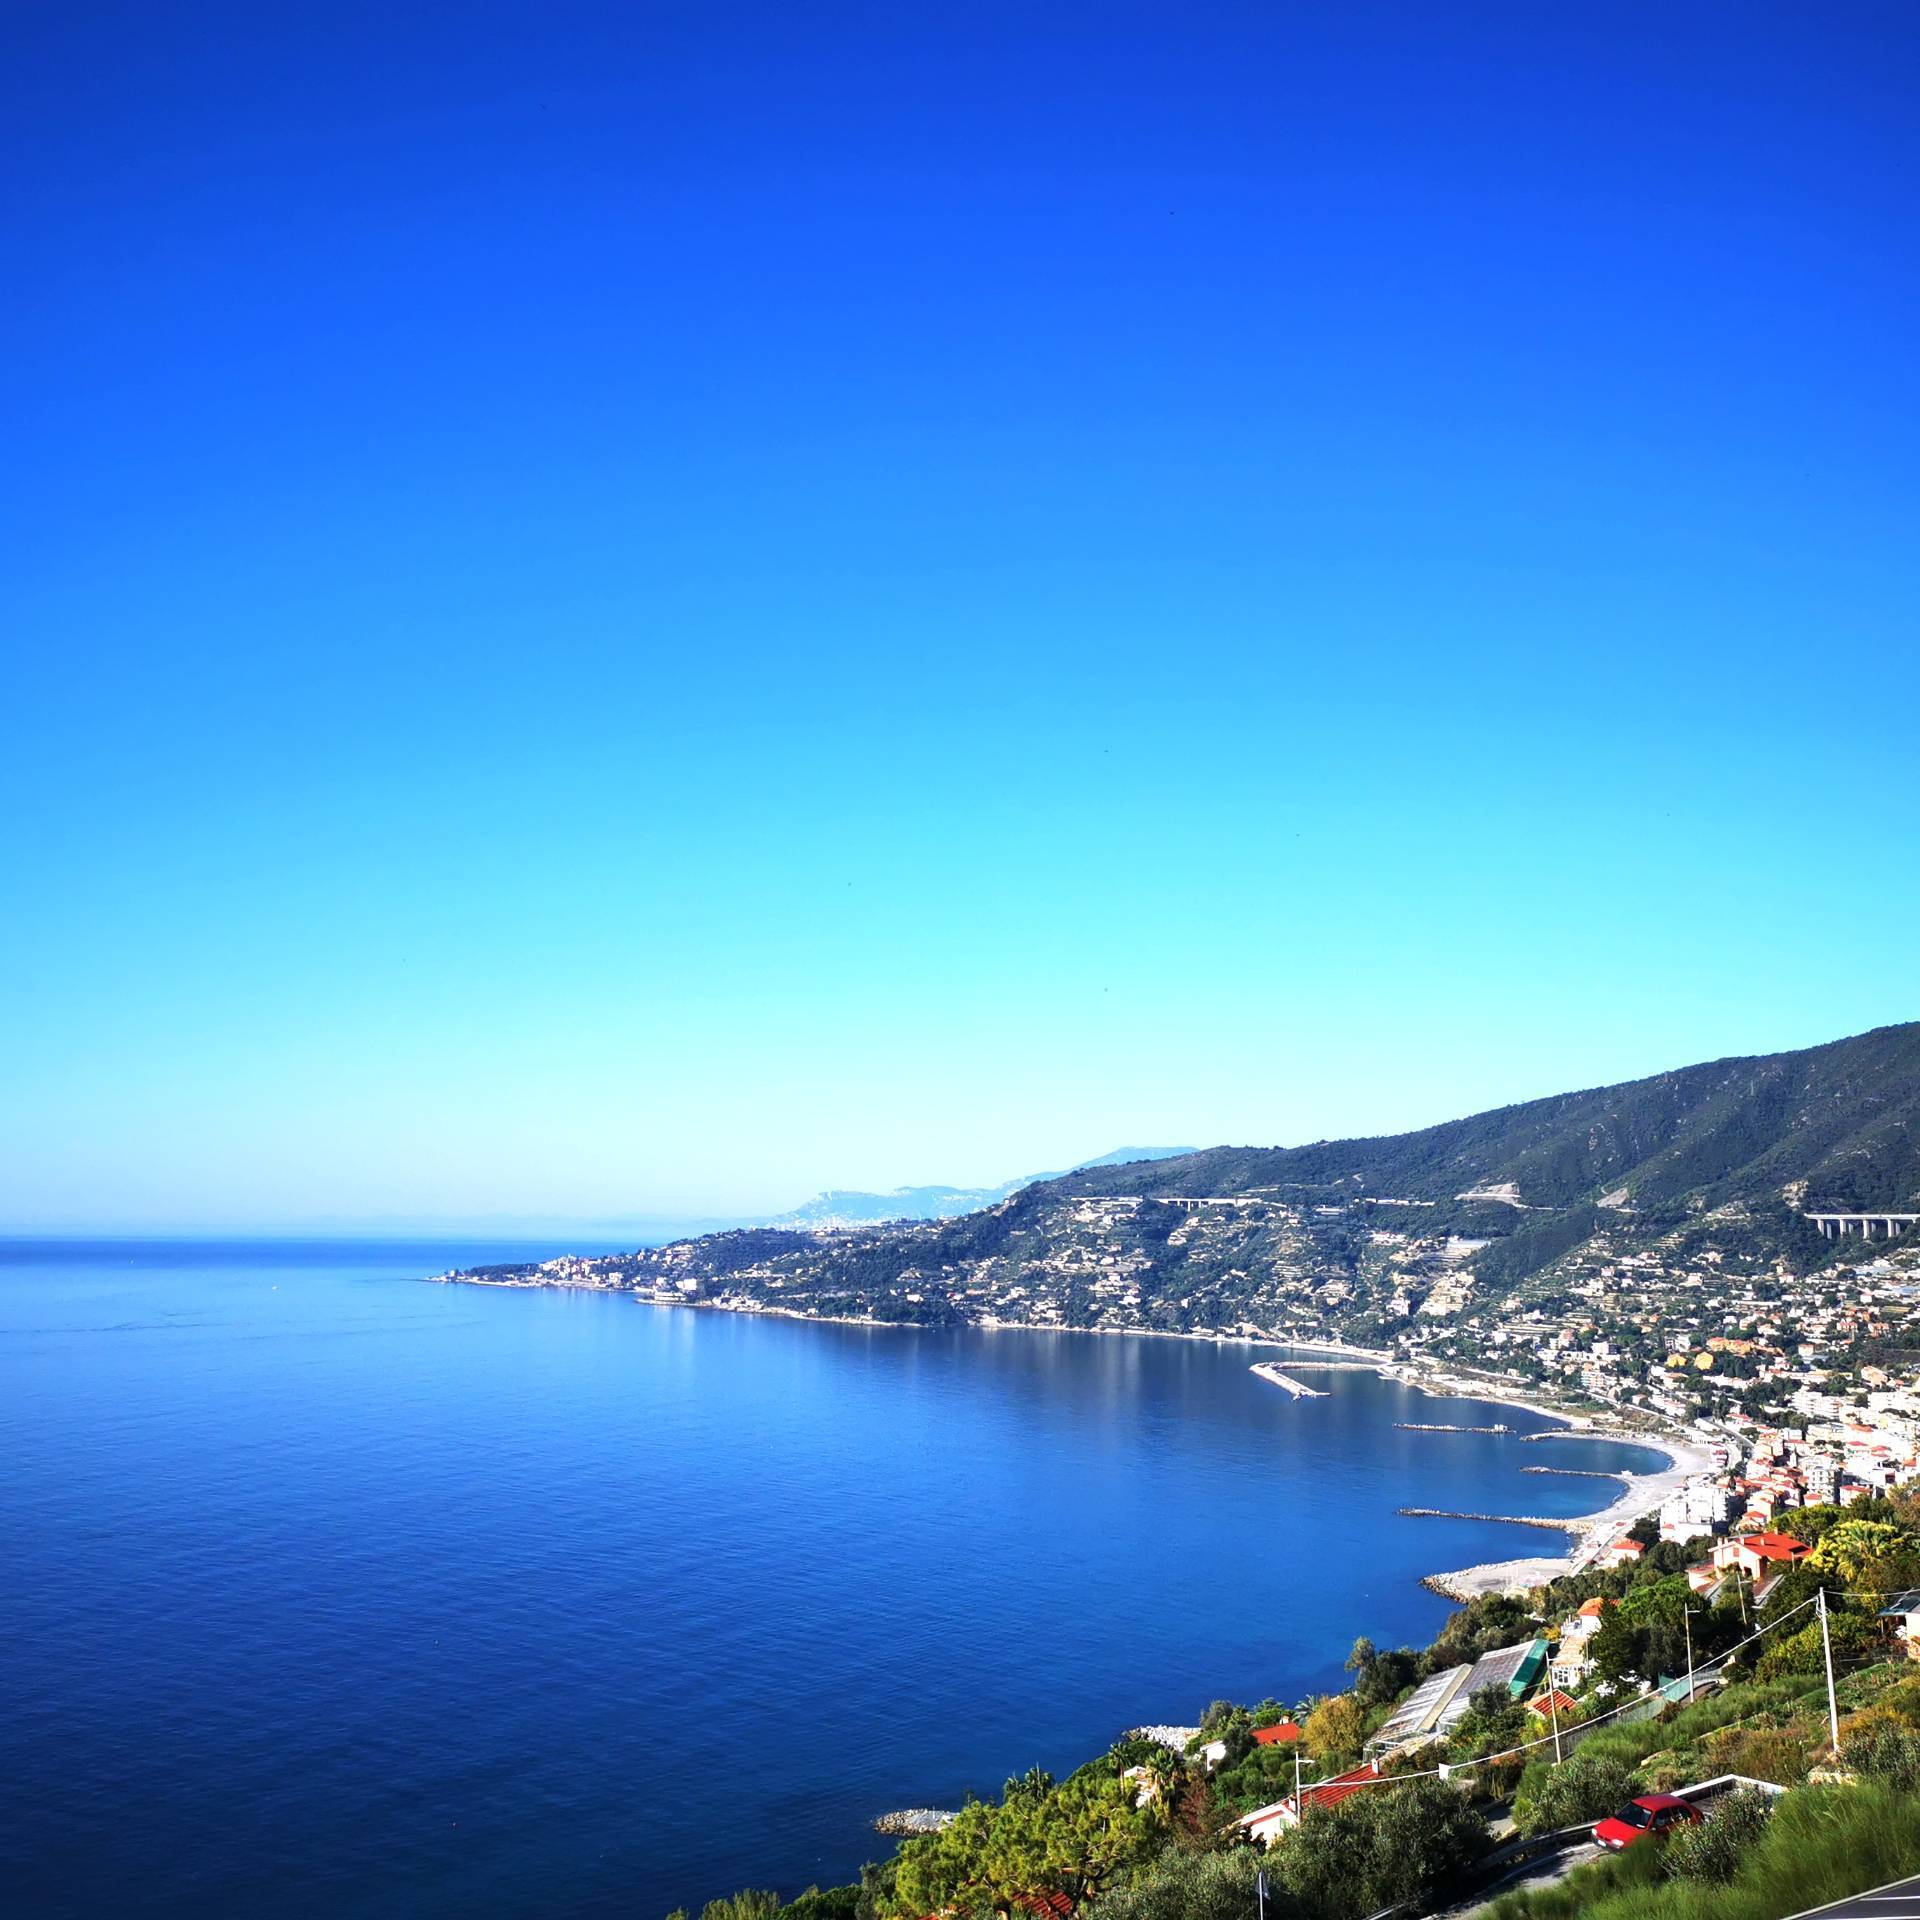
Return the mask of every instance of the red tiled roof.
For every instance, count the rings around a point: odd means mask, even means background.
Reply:
[[[1256,1745],[1268,1746],[1296,1742],[1301,1736],[1301,1728],[1293,1721],[1289,1719],[1253,1729],[1252,1738]]]
[[[1074,1901],[1061,1890],[1046,1893],[1018,1895],[1012,1904],[1026,1912],[1041,1916],[1050,1916],[1057,1920],[1066,1920],[1074,1911]]]
[[[1773,1532],[1760,1532],[1741,1537],[1739,1544],[1741,1549],[1767,1560],[1793,1561],[1805,1556],[1811,1550],[1806,1543],[1792,1536]]]
[[[1329,1781],[1305,1789],[1301,1798],[1307,1806],[1329,1807],[1339,1804],[1367,1786],[1377,1782],[1381,1777],[1370,1764],[1340,1775]]]
[[[1578,1703],[1562,1691],[1554,1690],[1548,1694],[1544,1694],[1531,1703],[1530,1712],[1547,1721],[1556,1715],[1566,1715],[1578,1712]]]

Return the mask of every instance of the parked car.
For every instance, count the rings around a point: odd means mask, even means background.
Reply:
[[[1604,1848],[1616,1851],[1623,1850],[1652,1835],[1662,1837],[1680,1826],[1700,1823],[1703,1817],[1700,1810],[1684,1799],[1672,1794],[1653,1793],[1637,1797],[1595,1826],[1594,1838]]]

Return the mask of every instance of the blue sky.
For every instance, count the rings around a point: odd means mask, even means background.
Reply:
[[[1722,1054],[1800,1045],[1918,1014],[1920,800],[1912,760],[1920,33],[1908,8],[1387,6],[1313,7],[31,7],[10,17],[2,95],[10,294],[0,311],[7,662],[0,1226],[118,1228],[588,1221],[778,1207],[822,1186],[995,1178],[1136,1142],[1285,1141],[1394,1128]]]

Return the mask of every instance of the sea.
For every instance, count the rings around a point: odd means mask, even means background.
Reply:
[[[1296,1400],[1251,1374],[1249,1347],[1154,1337],[868,1328],[652,1306],[621,1295],[430,1284],[446,1268],[563,1250],[501,1242],[0,1242],[0,1908],[31,1916],[659,1916],[741,1888],[840,1884],[892,1847],[870,1827],[888,1809],[953,1806],[1037,1764],[1062,1775],[1139,1722],[1194,1723],[1212,1699],[1289,1701],[1338,1684],[1352,1640],[1424,1644],[1449,1611],[1421,1574],[1544,1549],[1554,1536],[1498,1524],[1399,1517],[1397,1507],[1574,1515],[1606,1504],[1616,1487],[1522,1468],[1651,1469],[1659,1455],[1581,1438],[1527,1446],[1537,1415],[1424,1395],[1360,1371],[1311,1374],[1327,1397]],[[1511,1435],[1406,1431],[1403,1421],[1512,1426]]]

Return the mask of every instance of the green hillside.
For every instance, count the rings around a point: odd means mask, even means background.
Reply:
[[[1882,1029],[1803,1051],[1721,1060],[1622,1084],[1523,1103],[1401,1135],[1270,1149],[1218,1148],[1166,1161],[1071,1175],[1054,1184],[1063,1191],[1216,1196],[1272,1188],[1324,1187],[1362,1196],[1432,1200],[1449,1206],[1470,1190],[1512,1184],[1523,1206],[1561,1208],[1595,1203],[1624,1188],[1626,1204],[1643,1211],[1738,1201],[1783,1201],[1790,1183],[1805,1182],[1808,1205],[1842,1210],[1915,1206],[1920,1195],[1920,1021]]]
[[[1797,1052],[1717,1061],[1640,1080],[1511,1106],[1407,1134],[1280,1148],[1217,1148],[1167,1158],[1085,1168],[1033,1184],[982,1210],[945,1220],[722,1234],[602,1260],[587,1278],[679,1300],[931,1325],[994,1321],[1076,1328],[1222,1331],[1429,1345],[1437,1330],[1523,1307],[1590,1316],[1595,1287],[1616,1296],[1627,1261],[1641,1293],[1694,1282],[1705,1269],[1774,1287],[1779,1272],[1808,1277],[1863,1256],[1867,1242],[1822,1239],[1806,1211],[1920,1210],[1920,1024],[1905,1024]],[[1895,1251],[1906,1266],[1920,1231],[1908,1231]],[[1477,1336],[1452,1357],[1474,1357]]]

